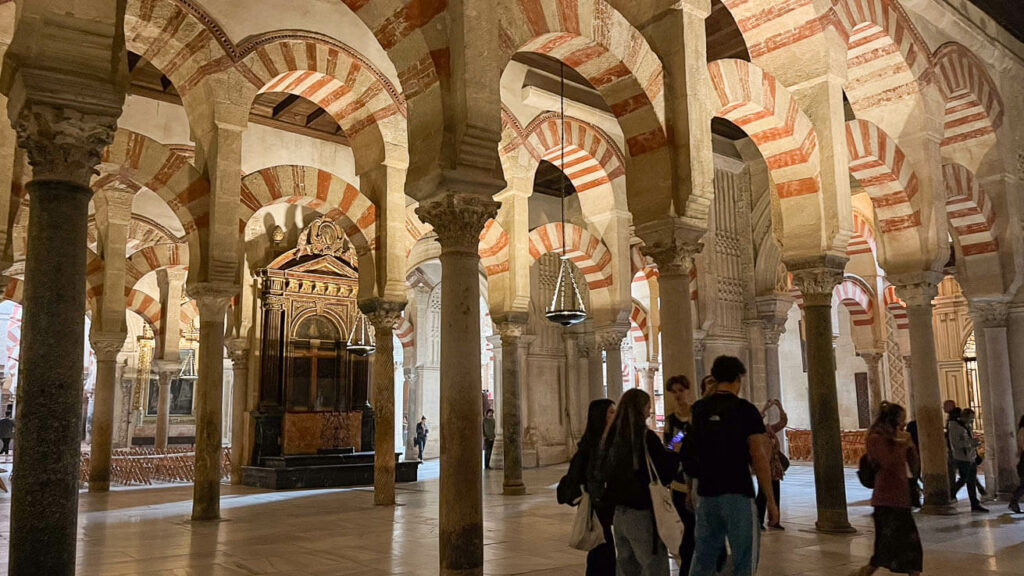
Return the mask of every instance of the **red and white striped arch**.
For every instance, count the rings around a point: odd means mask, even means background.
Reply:
[[[126,293],[132,289],[146,274],[164,268],[170,268],[187,269],[189,260],[185,246],[178,244],[173,245],[160,245],[145,248],[134,253],[127,260],[125,270],[125,283]]]
[[[498,3],[501,49],[510,58],[515,52],[522,51],[544,54],[560,60],[584,76],[600,93],[618,120],[624,135],[627,152],[632,160],[650,154],[660,154],[659,159],[668,161],[668,145],[664,117],[663,70],[659,59],[638,30],[604,0],[521,0]],[[653,196],[667,205],[671,199],[671,191],[665,187]]]
[[[829,24],[828,15],[820,16],[813,0],[789,0],[783,4],[775,0],[723,0],[722,2],[732,15],[745,41],[750,57],[756,61],[760,58],[774,52],[787,49],[800,43],[820,36]]]
[[[803,197],[820,193],[820,163],[817,139],[812,124],[786,88],[757,66],[741,60],[726,59],[709,63],[708,68],[710,73],[715,116],[729,120],[745,131],[764,157],[776,187],[776,192],[783,207]]]
[[[376,245],[376,207],[356,187],[330,172],[307,166],[297,165],[280,165],[263,169],[243,177],[241,185],[240,198],[241,203],[239,229],[243,230],[251,217],[261,208],[278,203],[288,203],[306,206],[339,222],[347,236],[361,256]]]
[[[897,296],[895,286],[891,285],[887,285],[884,291],[884,296],[883,301],[885,306],[892,314],[899,330],[909,330],[909,320],[905,302]]]
[[[650,336],[647,310],[638,302],[633,300],[630,315],[630,335],[635,345],[646,345]]]
[[[874,307],[871,295],[863,285],[850,278],[845,278],[832,292],[839,302],[845,305],[850,315],[851,321],[854,326],[871,326],[874,322]]]
[[[608,135],[598,128],[586,122],[573,118],[566,118],[565,151],[565,173],[578,193],[582,195],[586,191],[601,187],[625,176],[624,159],[622,153]],[[539,116],[526,127],[526,143],[539,154],[541,158],[561,168],[562,159],[561,124],[558,114],[546,113]]]
[[[3,299],[12,301],[20,305],[23,301],[23,295],[24,283],[21,279],[14,277],[9,277],[6,284],[3,295]]]
[[[854,230],[847,248],[847,256],[851,257],[862,254],[877,254],[876,242],[874,236],[874,231],[869,220],[858,211],[854,209],[853,214],[853,226]]]
[[[509,240],[508,235],[496,220],[490,219],[485,224],[479,238],[480,242],[478,251],[481,258],[481,263],[488,278],[510,271],[509,251]]]
[[[395,335],[403,346],[403,349],[408,350],[415,346],[416,339],[415,336],[415,326],[403,315],[395,330]]]
[[[977,180],[969,170],[960,164],[947,164],[942,167],[946,193],[946,210],[952,232],[958,240],[964,257],[968,257],[997,252],[999,247],[997,236],[994,229],[995,219],[991,204]]]
[[[604,288],[610,288],[613,282],[612,261],[612,254],[601,239],[575,224],[568,223],[565,227],[566,256],[582,271],[591,292]],[[542,255],[549,252],[562,253],[562,223],[550,223],[533,229],[529,235],[529,253],[534,261]]]
[[[150,327],[156,335],[162,334],[161,310],[161,306],[159,302],[141,290],[131,289],[127,295],[127,310],[138,314]]]
[[[921,223],[919,210],[914,207],[913,201],[919,189],[918,179],[905,155],[892,138],[874,124],[863,120],[854,120],[847,123],[847,147],[850,171],[871,199],[875,213],[876,225],[882,234],[917,228]]]
[[[923,39],[897,0],[834,0],[832,9],[836,16],[837,28],[847,39],[847,79],[845,90],[852,107],[860,113],[920,93],[919,83],[927,81],[931,70],[930,51]]]
[[[946,100],[944,128],[942,147],[951,146],[993,135],[1002,124],[1005,106],[995,83],[978,57],[960,43],[950,42],[939,47],[934,54],[934,64],[937,82]]]

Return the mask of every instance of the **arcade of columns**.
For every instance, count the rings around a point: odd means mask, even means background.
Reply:
[[[440,574],[482,574],[481,402],[483,354],[493,353],[506,495],[523,494],[522,467],[565,460],[590,399],[683,373],[693,380],[721,352],[742,355],[753,369],[747,394],[754,400],[801,396],[812,435],[819,530],[848,532],[840,432],[846,425],[838,344],[849,338],[867,373],[869,401],[909,401],[919,423],[927,511],[950,512],[940,403],[953,392],[940,377],[933,307],[940,283],[955,281],[978,340],[988,447],[1000,493],[1013,484],[1013,419],[1024,410],[1024,356],[1024,306],[1021,219],[1024,47],[976,11],[956,12],[939,0],[799,0],[783,13],[766,0],[715,1],[715,21],[728,20],[743,40],[742,58],[710,59],[705,22],[713,11],[709,0],[460,2],[407,4],[399,0],[350,1],[303,10],[270,1],[262,14],[216,0],[48,1],[0,4],[7,40],[0,83],[13,129],[0,129],[0,183],[13,191],[0,199],[5,297],[24,305],[10,553],[10,573],[73,574],[75,561],[83,336],[87,311],[97,360],[89,491],[107,491],[117,407],[126,403],[116,376],[131,326],[142,317],[155,336],[152,369],[159,377],[156,446],[167,446],[169,381],[176,367],[182,327],[199,314],[198,371],[194,411],[196,470],[192,520],[220,518],[218,464],[226,425],[236,468],[251,457],[261,349],[257,330],[276,304],[259,300],[252,278],[272,245],[263,218],[282,203],[338,221],[358,255],[360,305],[378,334],[373,386],[377,446],[394,445],[396,409],[414,423],[434,405],[440,450]],[[556,212],[533,188],[541,160],[558,165],[561,153],[557,90],[523,54],[553,58],[581,77],[566,109],[566,176],[576,189],[567,218],[565,250],[574,262],[591,316],[583,326],[562,332],[541,319],[563,246]],[[249,121],[254,99],[274,92],[306,98],[339,124],[346,144],[307,144]],[[180,104],[154,103],[128,92],[129,63],[140,57],[160,71],[180,96]],[[375,504],[394,505],[394,461],[389,455],[376,461]],[[403,408],[395,405],[392,333],[404,347]],[[807,392],[794,382],[787,351],[804,342]],[[139,206],[155,204],[164,224],[147,228]],[[744,132],[737,137],[712,136],[713,117]],[[232,363],[234,385],[224,397],[225,349]],[[489,316],[495,333],[482,348],[481,320]],[[622,365],[634,365],[637,377],[624,381]],[[284,242],[298,234],[294,213]]]

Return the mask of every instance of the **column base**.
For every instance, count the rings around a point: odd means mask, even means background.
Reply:
[[[848,523],[832,523],[819,521],[815,523],[815,531],[828,534],[852,534],[858,532],[855,528],[847,522]]]
[[[93,493],[104,493],[109,492],[109,481],[105,482],[97,482],[90,481],[88,484],[88,492]]]
[[[933,515],[938,515],[949,516],[959,514],[954,504],[945,503],[947,504],[925,504],[920,510],[920,514]]]
[[[517,484],[503,484],[502,494],[509,496],[522,496],[527,494],[527,489],[524,483]]]
[[[492,451],[491,461],[490,465],[491,469],[502,470],[504,469],[504,447],[502,438],[499,436],[495,441]]]

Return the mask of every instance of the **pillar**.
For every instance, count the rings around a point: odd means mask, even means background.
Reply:
[[[126,333],[94,333],[89,337],[97,358],[97,374],[94,395],[94,404],[90,453],[90,468],[88,488],[90,492],[107,492],[109,488],[114,419],[114,407],[117,384],[116,380],[117,372],[116,359],[125,341]]]
[[[989,412],[985,417],[985,429],[986,451],[995,473],[995,481],[987,479],[988,486],[997,488],[999,496],[1010,496],[1018,484],[1016,469],[1018,460],[1016,436],[1016,423],[1012,391],[1010,358],[1007,333],[1008,308],[1005,302],[987,302],[971,301],[970,308],[976,331],[984,331],[983,345],[981,361],[986,364],[985,386],[982,392],[989,395]]]
[[[409,461],[416,460],[418,455],[417,449],[413,441],[415,437],[416,424],[418,424],[421,413],[421,394],[419,378],[419,373],[414,366],[406,365],[403,370],[403,375],[408,388],[408,392],[405,397],[405,416],[408,422],[408,430],[404,439],[405,447],[405,460]]]
[[[589,352],[588,359],[588,381],[589,397],[591,401],[606,397],[604,379],[604,362],[600,343],[595,334],[591,338],[593,345],[588,345]]]
[[[613,328],[601,332],[601,341],[605,356],[605,380],[607,388],[607,397],[618,403],[623,393],[622,360],[621,343],[627,332],[619,328]]]
[[[18,487],[11,496],[10,574],[74,574],[75,569],[82,409],[82,374],[86,304],[85,291],[87,227],[91,176],[103,150],[113,137],[117,114],[100,116],[55,106],[26,102],[18,115],[13,105],[8,108],[19,136],[19,145],[28,151],[34,179],[26,185],[31,199],[25,267],[24,313],[18,394],[18,430],[15,438],[14,467],[18,476]]]
[[[1012,386],[1014,413],[1018,417],[1024,413],[1024,353],[1013,353],[1009,357]],[[1009,307],[1007,322],[1007,335],[1009,349],[1015,351],[1024,351],[1024,304],[1014,304]]]
[[[941,410],[942,396],[939,382],[932,319],[932,300],[936,295],[941,273],[924,273],[904,277],[894,276],[890,278],[896,286],[899,297],[906,302],[909,321],[910,348],[913,358],[911,365],[912,398],[918,429],[922,474],[924,485],[924,504],[922,512],[940,514],[955,513],[950,501],[947,466],[947,454],[944,430],[944,415]]]
[[[565,387],[566,405],[569,417],[567,424],[567,430],[569,439],[570,454],[575,448],[574,438],[578,438],[583,432],[585,427],[586,407],[581,401],[579,374],[579,354],[577,344],[580,335],[565,328],[563,332],[563,341],[565,353]]]
[[[242,483],[242,469],[245,459],[245,427],[247,419],[248,377],[248,367],[249,355],[248,340],[244,338],[236,338],[227,341],[228,354],[232,364],[233,372],[231,398],[230,458],[231,462],[231,484],[237,485]]]
[[[636,232],[643,240],[642,252],[653,259],[658,268],[660,297],[662,361],[662,377],[664,382],[675,375],[683,375],[696,384],[692,312],[691,307],[689,270],[694,256],[702,247],[698,240],[704,232],[684,225],[679,218],[667,218],[637,226]],[[670,414],[675,410],[674,397],[670,394],[664,394],[664,414]],[[696,400],[698,386],[693,385],[687,398],[691,403]]]
[[[868,389],[870,413],[872,421],[878,416],[878,411],[881,404],[884,399],[884,395],[880,367],[880,362],[882,357],[882,353],[878,351],[861,352],[859,355],[865,362],[867,366],[867,375]]]
[[[405,302],[392,301],[381,299],[374,299],[361,303],[360,308],[365,312],[375,331],[375,347],[373,373],[374,414],[375,418],[374,439],[375,450],[374,459],[374,505],[395,505],[395,399],[393,331],[401,319]]]
[[[440,198],[419,206],[417,213],[423,221],[433,226],[441,248],[440,259],[442,271],[441,302],[441,437],[439,517],[440,572],[443,576],[483,574],[482,468],[480,458],[482,449],[481,376],[478,368],[481,364],[480,325],[479,235],[486,221],[496,216],[498,204],[483,196],[445,192]],[[505,416],[505,474],[511,468],[507,459],[513,451],[509,425],[511,419]],[[509,381],[502,391],[515,388]]]
[[[168,445],[169,433],[170,387],[172,379],[181,371],[179,362],[168,360],[156,360],[153,364],[158,377],[158,395],[156,429],[154,440],[154,449],[159,450],[166,450]]]
[[[833,288],[842,281],[843,269],[839,262],[826,262],[825,266],[793,270],[794,282],[801,292],[804,300],[804,317],[806,340],[808,395],[812,437],[817,515],[816,528],[824,532],[853,532],[848,521],[835,369],[834,351],[832,345],[832,319],[831,308]]]
[[[522,477],[523,459],[523,444],[522,385],[519,356],[520,338],[526,325],[526,315],[522,313],[509,313],[495,319],[501,339],[501,355],[502,431],[504,444],[503,449],[503,477],[502,492],[506,495],[526,495],[526,487]]]
[[[220,518],[220,483],[222,412],[225,317],[230,300],[238,291],[236,286],[216,283],[203,283],[190,287],[190,295],[197,300],[200,318],[200,338],[198,356],[198,377],[194,394],[196,430],[195,435],[195,473],[192,516],[193,521],[214,520]]]
[[[916,414],[913,389],[912,366],[912,357],[908,354],[901,357],[904,369],[904,385],[907,392],[908,414],[908,420],[916,420]]]
[[[655,380],[658,369],[658,363],[648,363],[640,369],[640,372],[644,390],[649,394],[652,399],[655,398]]]

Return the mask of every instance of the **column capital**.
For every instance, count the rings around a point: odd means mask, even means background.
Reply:
[[[867,351],[859,352],[856,354],[863,359],[871,366],[877,366],[881,359],[883,355],[882,351],[874,350]]]
[[[26,103],[13,122],[17,135],[18,145],[27,151],[29,161],[33,168],[33,180],[59,180],[72,182],[83,187],[88,187],[104,149],[112,142],[116,130],[117,116],[86,114],[70,108],[38,103]]]
[[[629,327],[616,324],[610,326],[606,326],[598,329],[595,336],[600,348],[606,350],[611,349],[620,348],[624,339],[628,333]]]
[[[127,335],[125,332],[90,332],[90,342],[98,361],[114,361],[122,349]]]
[[[181,368],[181,364],[178,360],[158,359],[151,362],[152,368],[156,371],[159,376],[168,375],[180,372]],[[165,383],[169,385],[169,379]],[[160,383],[165,384],[162,380]]]
[[[443,252],[450,251],[477,253],[479,245],[479,236],[485,223],[497,215],[499,203],[483,196],[470,194],[446,193],[439,198],[420,205],[416,210],[416,214],[425,222],[431,225],[436,233]]]
[[[943,277],[942,273],[932,271],[889,275],[890,282],[896,286],[897,294],[906,304],[908,308],[926,306],[930,307],[933,299],[937,296],[939,284]]]
[[[791,270],[794,283],[802,294],[805,305],[812,306],[830,306],[834,288],[843,281],[844,269],[828,266]]]
[[[106,186],[94,193],[94,201],[97,205],[97,216],[101,205],[105,206],[104,215],[108,223],[126,225],[130,223],[132,215],[133,202],[137,191],[122,184],[115,183]]]
[[[521,338],[528,322],[528,314],[520,312],[508,312],[495,317],[494,321],[503,343],[508,343]]]
[[[199,310],[201,322],[216,319],[222,321],[231,300],[239,291],[239,286],[233,284],[217,282],[201,282],[188,287],[187,291],[189,296],[196,300]]]
[[[389,300],[381,298],[375,298],[359,302],[359,308],[366,316],[375,329],[387,328],[393,330],[401,320],[403,312],[407,303],[405,301]]]
[[[692,264],[692,258],[704,248],[701,239],[705,231],[696,229],[685,224],[680,218],[671,217],[638,225],[634,231],[645,243],[640,249],[643,254],[652,258],[658,267],[659,274],[667,276],[687,274]]]
[[[969,303],[969,313],[976,327],[991,328],[1006,328],[1009,314],[1009,306],[1007,302],[1003,301],[993,301],[971,300]]]
[[[249,343],[247,338],[233,338],[225,340],[225,347],[227,348],[229,358],[235,367],[245,366],[248,360],[249,350]]]

